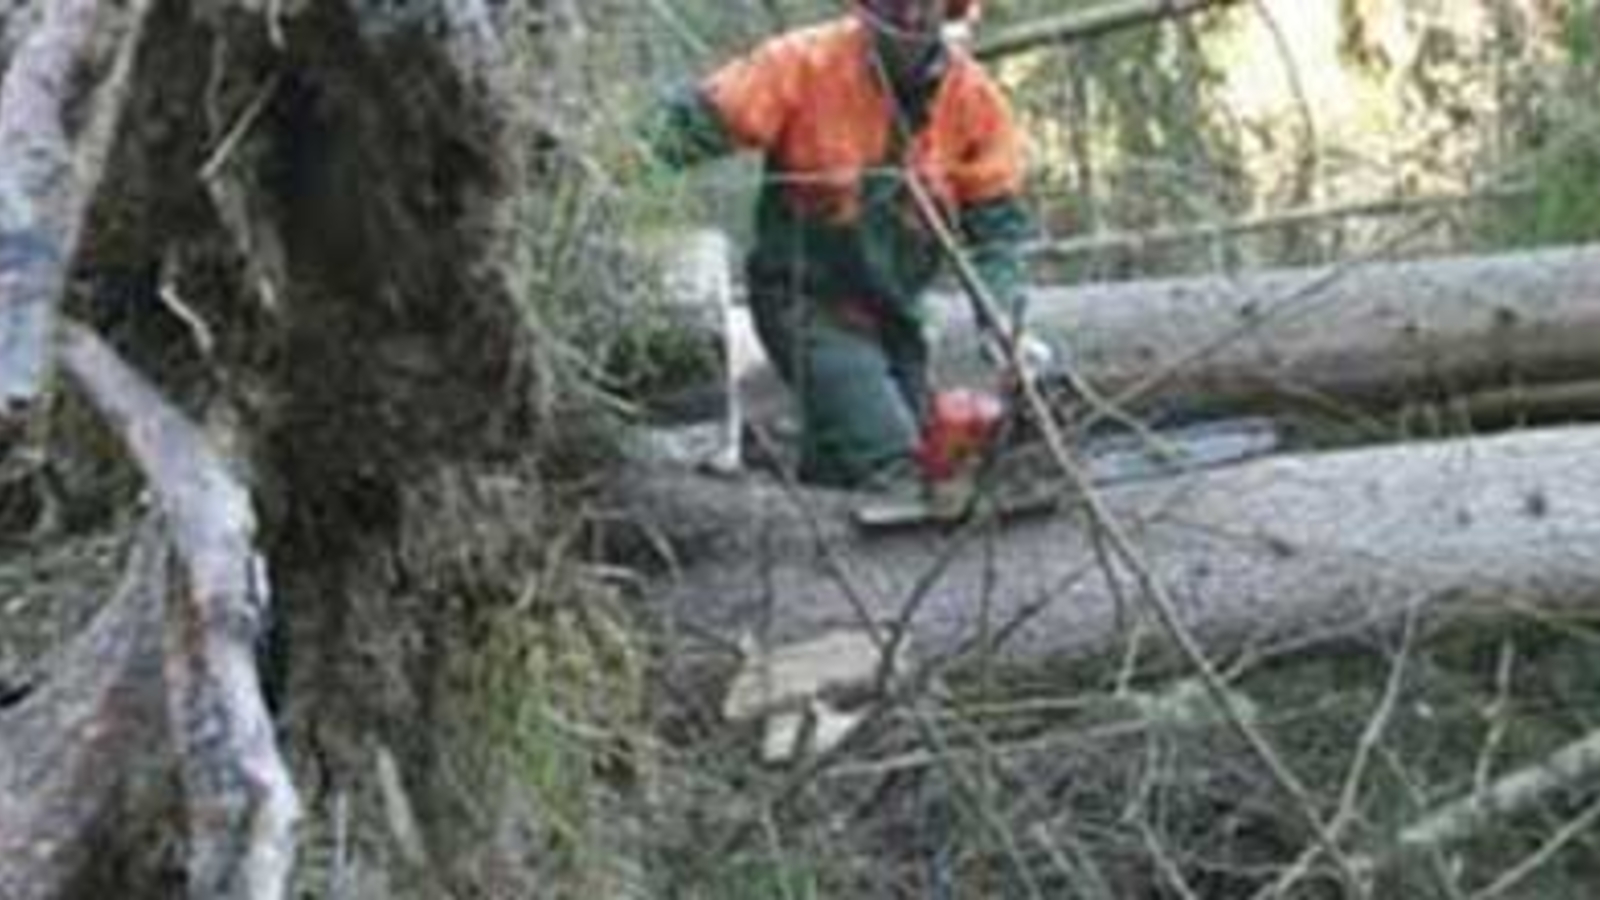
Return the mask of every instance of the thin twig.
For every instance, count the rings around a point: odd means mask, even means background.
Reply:
[[[272,73],[258,89],[249,103],[207,158],[199,171],[199,177],[204,183],[213,181],[261,116],[276,93],[282,81],[282,70],[277,70]]]
[[[1384,692],[1360,738],[1342,789],[1339,806],[1329,825],[1330,831],[1339,838],[1354,818],[1371,755],[1377,749],[1397,707],[1414,636],[1418,604],[1412,603],[1407,606],[1400,647],[1391,666]],[[1282,897],[1307,875],[1321,850],[1313,844],[1275,881],[1253,895],[1252,900],[1262,900],[1267,897]]]
[[[1146,820],[1140,819],[1139,829],[1146,847],[1151,856],[1155,860],[1158,870],[1171,889],[1183,900],[1199,900],[1199,896],[1184,877],[1181,870],[1171,857],[1160,838]]]

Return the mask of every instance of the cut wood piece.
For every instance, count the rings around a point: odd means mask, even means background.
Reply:
[[[803,710],[785,711],[772,714],[765,724],[762,743],[762,761],[770,765],[789,762],[799,757],[827,753],[849,736],[868,717],[865,711],[840,711],[821,699],[813,699]]]
[[[1030,309],[1029,330],[1057,348],[1070,348],[1074,366],[1088,382],[1112,398],[1133,399],[1138,407],[1214,414],[1339,406],[1391,408],[1415,401],[1518,386],[1525,390],[1600,376],[1600,251],[1593,245],[1533,252],[1329,268],[1292,269],[1219,276],[1038,289]],[[994,378],[962,298],[931,297],[941,378],[949,383],[986,384]],[[755,426],[768,426],[788,416],[788,398],[770,366],[761,366],[741,383],[746,413]]]
[[[1253,644],[1308,641],[1391,620],[1416,602],[1450,615],[1526,609],[1590,613],[1600,594],[1600,428],[1569,428],[1331,453],[1270,457],[1232,467],[1108,489],[1103,496],[1176,602],[1183,622],[1213,652]],[[1119,650],[1143,605],[1130,571],[1106,566],[1081,510],[944,534],[921,531],[860,538],[848,519],[859,498],[840,492],[798,491],[804,512],[780,489],[658,473],[641,473],[625,483],[628,517],[674,551],[680,574],[663,578],[652,596],[664,614],[690,627],[731,636],[767,624],[779,639],[801,640],[842,627],[859,627],[858,606],[878,622],[896,621],[917,597],[909,632],[925,660],[1001,634],[1001,660],[1026,663]]]
[[[791,709],[830,693],[870,687],[883,673],[883,654],[877,640],[864,628],[838,630],[768,650],[756,648],[747,657],[731,684],[723,705],[723,716],[730,721],[746,720],[780,710]],[[895,661],[889,668],[889,675],[904,669],[909,651],[904,641],[896,647]]]

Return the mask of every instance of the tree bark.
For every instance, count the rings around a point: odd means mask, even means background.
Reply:
[[[1600,331],[1600,248],[1586,247],[1514,254],[1296,270],[1040,291],[1030,327],[1075,351],[1085,376],[1106,394],[1177,407],[1243,410],[1305,405],[1307,399],[1383,407],[1405,402],[1520,384],[1558,382],[1595,375],[1594,356],[1588,349]],[[956,328],[946,357],[963,377],[977,377],[983,368],[971,330]]]
[[[0,207],[0,324],[0,413],[15,415],[33,406],[48,375],[57,314],[77,251],[87,209],[95,196],[126,100],[129,74],[151,4],[149,0],[110,5],[90,0],[63,0],[47,4],[35,28],[23,39],[7,67],[0,95],[0,192],[9,200]]]
[[[65,366],[118,434],[149,481],[182,571],[169,598],[163,660],[167,714],[182,778],[190,862],[187,872],[190,896],[200,900],[277,900],[285,895],[294,858],[293,826],[300,806],[266,709],[254,652],[271,609],[266,565],[255,548],[256,517],[249,493],[199,429],[86,328],[68,326],[62,351]]]
[[[1600,428],[1513,433],[1497,437],[1270,458],[1186,476],[1105,489],[1108,506],[1133,535],[1154,575],[1180,603],[1185,626],[1212,652],[1303,642],[1388,621],[1416,603],[1453,615],[1539,608],[1585,609],[1600,596],[1600,562],[1594,550],[1600,522],[1600,478],[1588,462],[1600,448]],[[1053,516],[944,534],[933,529],[864,537],[851,529],[846,511],[860,496],[801,490],[804,510],[774,488],[642,473],[626,485],[626,511],[671,564],[661,571],[658,613],[687,632],[734,637],[748,630],[771,644],[861,624],[856,604],[879,626],[898,620],[909,598],[922,591],[908,631],[914,655],[925,661],[1003,634],[997,650],[1002,660],[1026,665],[1117,651],[1146,608],[1127,567],[1103,565],[1094,531],[1077,503]]]
[[[1385,409],[1468,394],[1531,389],[1593,379],[1600,371],[1593,349],[1600,340],[1600,247],[1588,246],[1511,254],[1326,268],[1296,269],[1037,290],[1030,308],[1028,330],[1062,349],[1081,376],[1106,396],[1138,410],[1152,408],[1207,414],[1338,408]],[[930,299],[937,323],[936,370],[947,383],[986,384],[994,379],[963,299],[938,295]],[[749,421],[768,426],[786,414],[789,401],[774,372],[764,363],[751,366],[740,380]],[[714,392],[688,391],[681,408],[698,411],[712,405],[691,395]]]

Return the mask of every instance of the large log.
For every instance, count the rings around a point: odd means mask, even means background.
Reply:
[[[1069,348],[1078,372],[1102,393],[1140,405],[1200,412],[1257,412],[1329,404],[1383,408],[1483,391],[1592,379],[1600,370],[1593,348],[1600,340],[1600,246],[1586,246],[1524,253],[1258,272],[1038,290],[1030,312],[1029,329],[1058,347]],[[954,296],[933,297],[939,375],[947,382],[981,384],[993,380],[964,301]],[[786,412],[788,401],[770,366],[752,365],[739,379],[750,421],[769,424]]]
[[[1591,462],[1600,451],[1600,428],[1572,428],[1516,433],[1495,437],[1263,459],[1229,468],[1104,490],[1105,503],[1141,550],[1152,575],[1176,602],[1185,625],[1211,651],[1313,639],[1385,621],[1418,602],[1458,612],[1543,607],[1583,610],[1600,596],[1600,478]],[[1022,664],[1115,651],[1144,605],[1126,566],[1106,568],[1080,504],[1055,516],[945,536],[930,530],[864,537],[847,524],[851,495],[797,490],[809,514],[777,488],[657,473],[640,475],[627,484],[628,514],[652,535],[652,547],[669,549],[673,567],[653,593],[660,613],[694,633],[734,636],[753,630],[772,640],[795,639],[862,622],[860,609],[875,623],[893,622],[920,590],[908,633],[923,659],[969,646],[983,634],[1007,633],[1000,658]]]

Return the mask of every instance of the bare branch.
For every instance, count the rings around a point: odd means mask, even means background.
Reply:
[[[47,4],[42,21],[16,52],[0,89],[0,415],[14,415],[31,406],[45,386],[53,352],[57,312],[90,202],[98,187],[126,98],[128,77],[151,2],[143,0],[127,5],[84,0],[60,0]],[[91,115],[75,129],[71,109],[88,101]]]
[[[1069,259],[1091,254],[1117,252],[1138,253],[1169,246],[1213,241],[1310,225],[1337,223],[1356,218],[1389,217],[1433,213],[1516,199],[1526,193],[1508,190],[1484,190],[1463,193],[1377,199],[1319,206],[1298,207],[1231,220],[1183,226],[1171,226],[1136,232],[1108,231],[1060,240],[1036,243],[1029,247],[1031,257],[1047,259]]]
[[[180,760],[189,815],[190,889],[192,897],[276,900],[284,895],[293,858],[292,826],[299,806],[264,703],[253,653],[268,601],[264,564],[253,547],[254,515],[249,493],[207,443],[202,431],[89,331],[73,325],[64,334],[63,362],[128,448],[152,486],[186,574],[182,588],[168,612],[165,671],[169,712]]]

